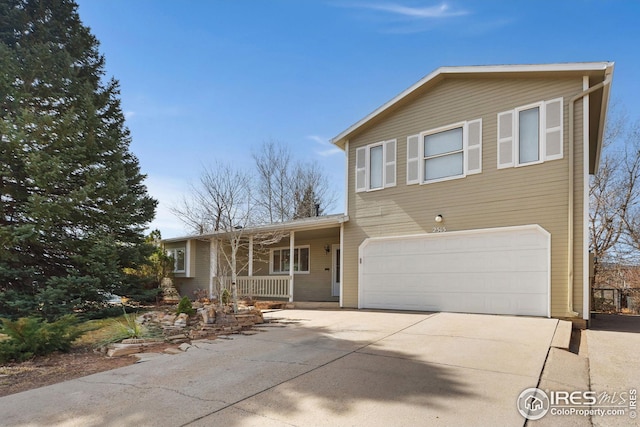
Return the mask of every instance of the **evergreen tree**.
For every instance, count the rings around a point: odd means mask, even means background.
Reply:
[[[124,268],[134,268],[150,254],[152,248],[143,242],[145,225],[152,220],[157,202],[148,196],[137,158],[129,152],[130,136],[120,107],[118,82],[114,79],[104,82],[104,57],[98,52],[98,41],[81,22],[74,0],[0,0],[0,316],[23,316],[38,312],[51,319],[78,309],[86,310],[103,299],[106,292],[125,293],[134,283],[124,272]]]
[[[306,187],[296,189],[294,193],[294,197],[295,210],[293,219],[299,219],[323,215],[321,204],[316,196],[313,185],[307,183]]]

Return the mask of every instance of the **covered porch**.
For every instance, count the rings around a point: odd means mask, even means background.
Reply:
[[[343,224],[347,218],[343,215],[333,215],[321,217],[309,218],[287,223],[245,230],[248,243],[246,249],[246,265],[236,278],[236,288],[239,297],[249,297],[253,299],[269,299],[293,302],[340,302],[342,269],[342,234]],[[222,274],[219,253],[221,242],[215,239],[210,240],[210,272],[215,273],[210,276],[210,295],[214,295],[215,283],[219,281],[222,289],[226,289],[231,293],[232,277],[228,274]],[[266,246],[260,245],[258,237],[266,231],[279,233],[280,238]]]

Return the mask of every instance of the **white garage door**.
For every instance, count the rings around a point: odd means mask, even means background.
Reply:
[[[367,239],[360,245],[359,286],[359,307],[388,309],[549,316],[550,312],[549,294],[550,282],[550,234],[538,225],[427,234],[413,236],[374,238]]]

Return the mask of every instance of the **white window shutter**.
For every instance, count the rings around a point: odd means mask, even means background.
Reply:
[[[392,187],[396,185],[396,139],[384,142],[385,152],[385,178],[384,187]]]
[[[412,135],[407,137],[407,174],[406,185],[419,184],[420,180],[420,135]]]
[[[366,147],[361,147],[356,149],[356,157],[355,180],[356,192],[366,191]]]
[[[561,159],[563,156],[563,99],[559,98],[554,100],[546,101],[545,104],[544,155],[544,160],[550,160]]]
[[[481,118],[476,120],[470,121],[467,124],[467,175],[481,173],[482,169],[482,122]]]
[[[514,111],[509,111],[498,114],[498,121],[497,158],[497,168],[500,169],[514,166]]]

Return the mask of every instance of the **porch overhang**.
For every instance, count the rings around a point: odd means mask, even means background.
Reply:
[[[270,232],[280,232],[287,233],[291,231],[295,232],[316,230],[338,228],[344,223],[349,221],[349,215],[339,214],[321,216],[306,218],[290,221],[278,223],[268,224],[245,228],[242,234],[246,236]],[[194,239],[209,241],[213,238],[220,238],[225,236],[228,232],[220,230],[216,232],[165,239],[161,240],[164,243],[176,242]]]

